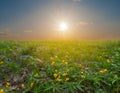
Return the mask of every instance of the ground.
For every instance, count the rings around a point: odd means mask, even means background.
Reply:
[[[0,41],[0,93],[120,93],[120,41]]]

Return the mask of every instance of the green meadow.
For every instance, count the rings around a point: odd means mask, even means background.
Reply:
[[[0,44],[0,93],[120,93],[120,41],[2,41],[1,39]]]

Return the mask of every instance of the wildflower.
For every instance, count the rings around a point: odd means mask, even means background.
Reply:
[[[5,93],[3,89],[0,89],[0,93]]]
[[[19,61],[18,59],[17,64],[20,64],[20,60]]]
[[[6,82],[6,87],[10,86],[10,82]]]
[[[55,56],[55,58],[58,58],[58,56]]]
[[[39,75],[37,72],[34,76],[34,77],[38,77]]]
[[[54,76],[55,78],[59,75],[55,73],[55,74],[52,75]]]
[[[32,56],[28,55],[24,55],[20,56],[20,59],[30,58]]]
[[[55,70],[56,73],[58,70]]]
[[[58,77],[57,80],[58,82],[59,80],[59,82],[63,80],[59,78],[61,77]]]
[[[50,57],[50,60],[53,60],[53,57]]]
[[[1,65],[5,62],[1,61],[0,64]]]
[[[71,71],[69,70],[71,69],[67,69],[67,72]]]
[[[65,55],[65,57],[68,57],[68,55]]]
[[[110,63],[110,59],[107,59],[107,62]]]
[[[65,62],[65,60],[62,60],[62,62]]]
[[[103,69],[98,72],[103,73],[107,71],[107,69]]]
[[[21,85],[22,88],[25,88],[25,86],[23,82]]]
[[[56,62],[52,61],[51,65],[54,65],[55,63]]]
[[[81,75],[81,78],[85,78],[85,76],[83,75]]]
[[[32,88],[34,84],[34,82],[31,82],[30,87]]]
[[[12,61],[11,60],[11,58],[6,58],[5,60],[8,62]]]
[[[66,81],[69,81],[70,79],[71,78],[66,78]]]
[[[68,63],[69,62],[65,62],[66,66]]]
[[[84,72],[81,72],[82,75]]]
[[[81,63],[80,65],[79,63],[78,67],[82,67]]]
[[[67,76],[67,73],[63,73],[62,77],[63,76]]]

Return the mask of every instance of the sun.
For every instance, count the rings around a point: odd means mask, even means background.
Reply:
[[[68,28],[67,24],[65,22],[61,22],[59,26],[60,30],[62,31],[66,31]]]

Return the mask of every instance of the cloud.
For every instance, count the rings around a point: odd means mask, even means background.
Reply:
[[[7,32],[11,32],[11,29],[9,28],[5,28],[4,31]]]
[[[11,29],[9,28],[3,28],[5,29],[0,29],[0,37],[3,37],[10,36],[11,32]]]
[[[31,30],[24,30],[25,33],[30,33],[34,31]]]
[[[80,21],[77,25],[85,26],[89,25],[93,25],[93,22],[84,21]]]
[[[9,34],[6,32],[1,31],[0,34],[0,36],[5,36]]]
[[[79,2],[83,0],[81,0],[72,0],[75,2]]]

